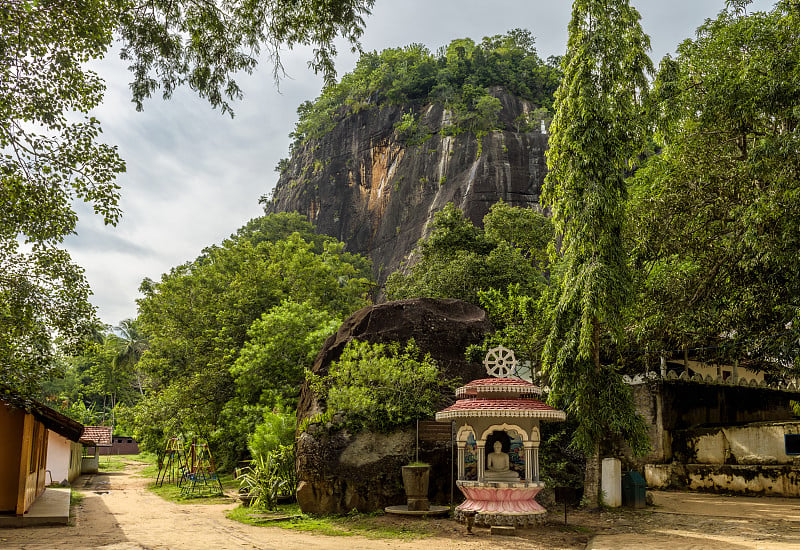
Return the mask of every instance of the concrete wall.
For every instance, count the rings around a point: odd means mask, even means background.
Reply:
[[[728,493],[753,494],[793,497],[800,497],[800,468],[792,465],[770,465],[688,464],[649,464],[644,467],[648,487],[655,489],[675,488]]]
[[[757,423],[733,427],[723,427],[706,430],[702,434],[692,435],[691,431],[687,431],[687,455],[696,457],[692,462],[699,464],[766,464],[777,465],[793,463],[793,457],[786,455],[784,435],[789,434],[800,434],[800,422]]]
[[[54,432],[49,431],[49,436],[47,454],[47,470],[51,473],[53,483],[58,483],[65,481],[70,483],[81,474],[81,464],[82,444],[69,440]]]
[[[47,455],[47,469],[50,473],[53,482],[58,483],[62,481],[69,481],[69,471],[71,455],[71,448],[70,441],[57,433],[49,431],[49,435]]]
[[[140,453],[139,445],[132,437],[115,435],[112,438],[112,445],[109,447],[99,447],[99,454],[103,456],[108,455],[135,455]]]

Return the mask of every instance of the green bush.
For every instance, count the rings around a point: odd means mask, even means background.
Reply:
[[[403,349],[398,343],[387,344],[374,344],[353,340],[345,348],[339,361],[332,363],[328,374],[322,377],[311,373],[306,374],[311,387],[320,398],[327,403],[328,413],[343,413],[347,426],[356,431],[363,428],[386,432],[411,423],[418,419],[431,417],[441,406],[443,393],[450,395],[455,384],[442,378],[442,374],[435,360],[428,354],[422,354],[414,341],[410,340]]]

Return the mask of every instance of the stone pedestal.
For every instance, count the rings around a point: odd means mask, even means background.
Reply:
[[[622,504],[622,486],[621,463],[619,459],[613,458],[606,458],[602,460],[601,475],[601,489],[603,492],[603,500],[604,504],[610,507],[620,507]]]
[[[408,511],[425,511],[429,510],[430,506],[428,495],[429,478],[430,466],[402,466],[402,473],[403,483],[406,492]]]

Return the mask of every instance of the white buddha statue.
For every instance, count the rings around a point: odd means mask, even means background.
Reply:
[[[519,481],[519,475],[510,469],[510,459],[507,453],[502,452],[502,443],[499,441],[495,441],[493,446],[494,452],[487,454],[486,467],[483,478],[487,481],[493,481],[512,482]]]

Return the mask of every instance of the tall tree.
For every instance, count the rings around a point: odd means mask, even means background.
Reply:
[[[282,213],[255,219],[220,245],[209,247],[195,261],[174,268],[157,282],[146,281],[142,284],[143,298],[139,300],[141,330],[149,337],[149,347],[137,365],[147,377],[146,397],[136,405],[138,433],[152,443],[162,435],[180,429],[193,432],[211,441],[223,455],[219,457],[230,465],[246,451],[246,438],[263,418],[262,409],[296,397],[298,381],[310,355],[309,347],[320,343],[328,334],[312,334],[332,327],[330,320],[344,317],[366,304],[365,296],[370,286],[371,269],[368,260],[345,252],[343,242],[314,233],[313,227],[298,214]],[[276,328],[291,333],[295,340],[270,335]]]
[[[110,43],[118,12],[116,2],[79,2],[53,1],[7,1],[0,4],[0,378],[19,391],[34,392],[41,375],[54,365],[52,336],[60,337],[62,344],[74,345],[92,331],[92,309],[88,302],[89,289],[82,272],[58,244],[74,230],[77,217],[73,204],[77,200],[85,200],[107,223],[114,224],[119,216],[116,175],[125,169],[114,148],[98,142],[99,122],[91,117],[67,116],[72,110],[83,114],[99,104],[104,88],[101,78],[84,67],[88,60],[102,56]]]
[[[707,347],[707,360],[740,361],[740,366],[771,367],[780,372],[800,358],[800,275],[797,269],[797,252],[800,247],[800,110],[800,4],[796,1],[780,1],[770,12],[747,13],[747,1],[735,1],[697,30],[696,37],[678,46],[676,57],[663,59],[650,96],[660,154],[652,156],[635,177],[630,210],[634,223],[635,261],[641,268],[641,289],[631,329],[636,338],[668,350]]]
[[[122,320],[115,329],[116,335],[120,343],[118,352],[114,360],[116,364],[130,372],[135,379],[136,388],[141,396],[144,396],[143,381],[143,374],[138,370],[137,365],[138,362],[147,348],[147,340],[144,336],[139,328],[139,323],[134,319],[129,319]]]
[[[567,49],[561,65],[564,76],[556,96],[547,161],[549,170],[542,196],[552,209],[557,235],[557,254],[561,256],[562,270],[558,300],[552,312],[551,331],[544,349],[545,368],[552,386],[551,399],[563,402],[578,423],[573,442],[588,456],[584,496],[589,505],[597,506],[599,491],[599,456],[601,439],[616,435],[628,440],[637,451],[647,444],[643,424],[634,411],[630,392],[610,362],[607,344],[620,341],[623,331],[623,312],[628,302],[631,280],[623,238],[626,192],[625,176],[646,141],[646,126],[642,110],[642,95],[648,91],[647,73],[653,70],[648,54],[649,39],[640,26],[640,16],[627,0],[574,0]]]
[[[187,85],[222,111],[233,113],[228,101],[242,96],[234,78],[238,71],[252,72],[264,47],[280,75],[280,48],[302,44],[315,46],[312,67],[332,79],[338,35],[356,46],[363,29],[363,18],[375,0],[254,0],[250,1],[138,0],[17,0],[0,2],[0,378],[18,391],[32,393],[54,361],[52,338],[58,336],[62,344],[75,345],[90,333],[95,314],[88,300],[90,292],[82,271],[58,245],[74,230],[77,219],[75,200],[83,200],[110,225],[119,220],[117,175],[126,169],[115,148],[99,142],[100,123],[86,115],[101,102],[105,87],[101,77],[88,68],[89,62],[105,55],[116,32],[122,41],[122,56],[131,62],[133,99],[141,109],[142,101],[159,88],[167,99],[179,85]]]

